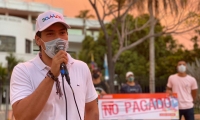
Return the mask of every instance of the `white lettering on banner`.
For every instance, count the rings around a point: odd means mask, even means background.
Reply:
[[[137,99],[99,99],[99,103],[100,119],[117,119],[124,118],[144,119],[168,119],[175,119],[179,117],[178,110],[178,102],[177,98],[171,98],[165,97],[167,98],[161,98]]]

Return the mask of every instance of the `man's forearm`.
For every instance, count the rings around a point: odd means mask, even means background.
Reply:
[[[170,92],[171,93],[172,92],[172,88],[166,86],[166,92],[169,93]]]
[[[94,100],[88,103],[86,103],[85,110],[85,120],[99,120],[99,113],[97,101],[99,99],[95,99],[97,100]]]
[[[193,102],[194,102],[197,96],[197,90],[195,90],[197,89],[193,90],[192,89],[191,94],[193,98]]]
[[[99,120],[99,114],[97,110],[97,112],[93,111],[90,112],[85,115],[85,119],[83,120]]]
[[[13,107],[13,112],[16,119],[23,120],[34,120],[39,114],[42,110],[48,99],[52,89],[54,82],[51,78],[47,77],[40,83],[40,85],[38,87],[32,94],[25,98],[14,103],[12,107]]]

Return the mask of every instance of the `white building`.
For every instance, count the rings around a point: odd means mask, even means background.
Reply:
[[[34,37],[35,35],[35,21],[38,15],[42,12],[49,10],[54,10],[58,12],[63,13],[63,9],[59,8],[55,8],[50,6],[46,4],[37,3],[33,2],[27,2],[16,0],[0,0],[0,63],[3,63],[3,66],[6,66],[7,62],[5,58],[8,54],[9,52],[13,52],[18,59],[21,59],[25,61],[32,59],[38,51],[38,46],[35,45]],[[76,57],[81,48],[81,43],[83,40],[85,36],[83,34],[84,27],[83,22],[83,20],[78,18],[71,18],[65,17],[66,22],[72,27],[68,30],[69,36],[69,47],[68,51]],[[94,36],[92,37],[97,38],[99,32],[100,26],[97,20],[88,20],[86,21],[87,35],[88,35]]]

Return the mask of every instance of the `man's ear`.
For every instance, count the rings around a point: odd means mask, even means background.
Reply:
[[[41,39],[40,41],[41,38],[39,36],[35,35],[35,43],[39,46],[41,46]]]

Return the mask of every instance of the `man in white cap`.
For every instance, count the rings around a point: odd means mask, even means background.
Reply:
[[[135,82],[135,80],[133,72],[130,71],[126,73],[126,80],[127,80],[126,84],[122,85],[122,86],[120,90],[121,93],[142,93],[142,90],[140,85]]]
[[[74,59],[66,52],[68,47],[68,34],[67,30],[71,27],[65,22],[63,15],[57,12],[50,10],[39,15],[36,22],[36,31],[35,40],[36,44],[40,47],[40,53],[37,54],[35,58],[27,62],[18,64],[14,69],[12,73],[10,85],[10,98],[13,110],[14,115],[17,120],[82,120],[99,120],[99,115],[98,108],[96,100],[98,96],[94,88],[90,71],[88,67],[84,62]],[[63,81],[61,80],[65,78],[59,74],[61,73],[68,77],[69,79]],[[61,44],[62,49],[57,45]],[[62,69],[60,72],[61,67],[66,69]],[[66,92],[66,97],[64,96]],[[71,87],[73,90],[72,92]]]

